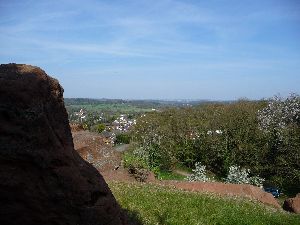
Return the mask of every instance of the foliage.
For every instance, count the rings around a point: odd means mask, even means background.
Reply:
[[[157,179],[162,180],[184,180],[186,177],[184,175],[178,174],[170,170],[169,171],[165,170],[158,169],[160,168],[158,167],[154,167],[156,168],[152,168],[152,173],[153,171]]]
[[[88,124],[84,123],[83,122],[82,127],[84,130],[88,130],[89,126],[88,128]]]
[[[265,166],[262,172],[265,176],[269,176],[269,181],[277,186],[281,187],[285,191],[291,193],[292,195],[300,192],[300,99],[299,95],[292,94],[285,99],[277,96],[270,100],[267,106],[258,112],[258,120],[260,129],[262,130],[268,147],[265,155],[263,159]]]
[[[140,156],[140,152],[131,150],[124,153],[123,160],[124,167],[128,169],[128,172],[138,181],[142,182],[146,181],[147,178],[149,174],[149,168],[145,159],[141,154]]]
[[[121,133],[116,135],[116,139],[115,143],[118,144],[129,144],[130,142],[131,137],[129,133]]]
[[[238,166],[230,166],[229,168],[229,172],[226,179],[225,178],[225,182],[229,183],[242,184],[249,184],[250,182],[249,176],[250,170],[248,169],[242,169]]]
[[[295,215],[271,208],[263,205],[257,202],[239,198],[221,197],[215,195],[209,194],[182,191],[164,187],[146,184],[139,184],[119,183],[115,182],[109,184],[110,189],[123,209],[129,214],[129,222],[133,224],[143,224],[147,225],[162,224],[186,225],[209,224],[230,225],[234,224],[253,225],[257,224],[264,225],[274,224],[287,225],[300,224],[300,219],[299,215]]]
[[[127,168],[148,168],[147,162],[145,158],[146,157],[141,156],[137,151],[128,151],[123,154],[123,159],[124,167]]]
[[[262,188],[264,183],[265,179],[260,177],[261,176],[256,175],[258,176],[254,176],[250,177],[250,184],[257,186]]]
[[[292,95],[286,99],[280,100],[276,97],[268,101],[255,101],[241,100],[227,104],[216,103],[184,108],[172,108],[157,112],[151,112],[137,119],[137,123],[134,128],[132,139],[147,157],[145,159],[150,168],[158,167],[162,170],[170,170],[179,163],[190,168],[194,166],[196,162],[200,162],[219,179],[226,176],[231,165],[238,165],[243,168],[249,168],[253,174],[257,174],[292,195],[300,191],[300,151],[299,96]],[[250,182],[260,184],[259,176]]]
[[[259,111],[258,112],[258,116],[260,128],[265,131],[270,132],[274,130],[280,133],[285,129],[288,129],[289,126],[300,125],[300,96],[293,93],[285,99],[275,95],[275,97],[269,101],[268,106]]]
[[[238,166],[230,166],[229,168],[229,172],[225,180],[225,182],[229,183],[240,184],[250,184],[261,187],[263,186],[264,179],[257,176],[250,177],[250,169],[241,168]]]
[[[101,123],[97,125],[97,132],[100,133],[104,131],[106,127],[105,124]]]
[[[206,173],[206,166],[200,164],[202,163],[198,162],[195,165],[195,169],[192,170],[193,174],[190,175],[186,177],[187,180],[193,182],[191,181],[196,181],[209,182],[214,181],[208,177]]]
[[[224,176],[230,164],[250,165],[254,167],[259,167],[259,155],[253,154],[253,151],[260,153],[264,151],[264,147],[256,121],[256,112],[264,106],[264,103],[256,102],[241,101],[236,103],[227,105],[217,104],[211,104],[193,108],[175,109],[171,109],[161,112],[157,112],[149,113],[144,117],[139,118],[135,127],[133,139],[147,152],[152,156],[149,163],[151,164],[169,169],[174,164],[181,163],[191,168],[199,161],[206,165],[211,171],[219,176]]]
[[[91,131],[95,132],[100,133],[104,131],[106,127],[105,124],[101,123],[94,125],[90,127],[90,131]]]

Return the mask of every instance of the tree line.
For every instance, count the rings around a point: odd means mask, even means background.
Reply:
[[[242,100],[228,104],[221,104],[217,103],[201,105],[196,107],[167,109],[161,112],[151,112],[139,118],[132,134],[132,139],[134,146],[132,154],[144,160],[150,169],[170,170],[177,164],[182,164],[192,169],[198,161],[218,177],[224,177],[228,172],[230,166],[235,165],[249,169],[254,174],[265,178],[267,183],[278,186],[288,193],[300,192],[300,97],[294,93],[286,98],[275,97],[269,100],[256,101]]]

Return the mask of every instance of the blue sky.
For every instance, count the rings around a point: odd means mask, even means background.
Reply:
[[[0,0],[0,63],[14,62],[37,65],[59,80],[65,90],[64,97],[118,98],[129,99],[198,99],[231,100],[241,98],[259,99],[272,96],[279,93],[284,96],[292,92],[300,93],[300,0],[235,0],[209,0],[114,0]]]

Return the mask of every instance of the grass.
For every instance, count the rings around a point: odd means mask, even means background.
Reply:
[[[198,225],[202,224],[215,225],[235,224],[252,225],[262,225],[266,224],[279,225],[291,224],[292,225],[300,224],[300,216],[292,214],[263,205],[259,203],[239,198],[220,197],[215,195],[187,192],[173,189],[165,187],[147,184],[134,184],[115,182],[111,182],[109,185],[114,195],[119,203],[129,216],[131,222],[136,222],[133,224],[146,224],[183,225]]]
[[[187,177],[180,174],[175,173],[171,171],[159,171],[157,174],[157,178],[161,180],[183,180]]]

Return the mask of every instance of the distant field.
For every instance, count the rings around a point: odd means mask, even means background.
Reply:
[[[97,112],[102,111],[126,113],[139,113],[148,112],[152,111],[153,108],[157,108],[162,106],[160,104],[147,101],[131,101],[119,100],[99,99],[101,100],[93,99],[70,99],[66,98],[68,99],[64,99],[66,107],[70,109],[77,110],[84,109],[90,112]]]
[[[115,182],[111,182],[109,185],[115,197],[122,207],[130,215],[130,220],[135,222],[135,224],[145,224],[150,225],[154,224],[175,225],[215,225],[213,224],[224,225],[240,224],[247,225],[295,225],[300,224],[300,216],[265,206],[260,203],[238,198],[222,198],[214,195],[208,194],[186,192],[168,188],[146,184],[134,184]]]
[[[103,111],[120,112],[124,113],[137,112],[150,112],[151,110],[151,108],[142,108],[135,106],[126,104],[118,103],[100,103],[96,104],[85,104],[71,105],[67,105],[67,107],[73,107],[71,108],[80,110],[82,108],[86,109],[87,111],[94,112]]]
[[[66,108],[79,109],[83,108],[89,111],[95,111],[93,112],[104,111],[116,112],[127,113],[139,113],[152,111],[152,109],[159,109],[171,107],[184,107],[202,104],[207,103],[210,101],[201,100],[189,101],[187,100],[183,101],[175,100],[171,101],[167,100],[132,100],[110,99],[100,99],[78,98],[64,98]]]

